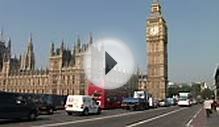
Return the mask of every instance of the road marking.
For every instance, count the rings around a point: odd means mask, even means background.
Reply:
[[[67,125],[79,123],[88,122],[100,120],[111,118],[121,117],[124,116],[138,114],[148,112],[156,111],[166,109],[168,108],[159,108],[157,109],[151,110],[141,111],[133,112],[118,114],[109,116],[105,116],[101,117],[88,119],[80,120],[65,122],[59,123],[47,124],[36,126],[32,126],[35,127],[54,127]]]
[[[147,123],[160,118],[164,117],[169,115],[180,111],[185,109],[187,108],[182,108],[177,110],[176,110],[160,115],[156,116],[152,118],[138,122],[127,126],[125,127],[133,127],[143,124]]]
[[[193,121],[198,115],[202,110],[202,109],[201,107],[198,111],[197,113],[196,111],[196,113],[189,121],[186,125],[186,127],[193,127],[191,124]]]

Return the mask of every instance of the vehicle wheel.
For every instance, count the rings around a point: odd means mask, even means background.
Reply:
[[[28,119],[32,121],[32,120],[36,120],[37,115],[38,114],[34,111],[30,113],[28,117]]]
[[[136,109],[136,107],[130,107],[131,112],[132,111],[135,111]]]
[[[48,114],[54,114],[54,111],[52,107],[50,110],[49,108]]]
[[[101,108],[98,108],[97,114],[99,114],[97,115],[101,114]]]
[[[88,114],[89,116],[89,111],[86,107],[83,112],[83,115],[87,116]]]
[[[67,112],[68,115],[72,115],[72,112]]]
[[[146,110],[146,106],[144,104],[142,107],[142,110]]]

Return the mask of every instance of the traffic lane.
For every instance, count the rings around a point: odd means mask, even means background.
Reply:
[[[174,106],[175,107],[160,108],[152,110],[138,111],[121,114],[109,116],[110,117],[95,117],[91,119],[83,120],[68,122],[61,123],[47,124],[41,125],[41,127],[50,127],[57,126],[70,127],[74,126],[75,127],[112,127],[112,126],[119,127],[125,127],[126,125],[136,121],[139,121],[143,119],[148,119],[158,115],[162,114],[175,110],[179,109],[179,107],[178,106]]]
[[[186,108],[185,109],[175,113],[173,113],[164,117],[159,118],[142,124],[135,126],[131,126],[131,125],[128,127],[185,127],[187,123],[191,120],[194,115],[200,110],[201,106],[202,105],[194,105],[194,106]]]
[[[128,111],[120,109],[113,109],[111,110],[103,110],[101,114],[102,115],[98,115],[80,116],[76,115],[68,116],[64,110],[61,110],[56,112],[52,115],[41,115],[37,118],[38,119],[34,121],[18,120],[0,120],[0,127],[6,127],[10,126],[13,127],[27,127],[40,125],[45,124],[57,123],[61,122],[72,121],[86,119],[88,119],[96,117],[100,117],[114,115],[116,114],[127,113]]]

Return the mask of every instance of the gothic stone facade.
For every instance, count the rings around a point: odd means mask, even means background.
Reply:
[[[16,56],[12,58],[11,55],[11,39],[9,39],[7,43],[2,36],[0,42],[0,91],[13,92],[25,93],[48,94],[66,95],[71,94],[87,94],[87,84],[85,79],[85,75],[82,67],[83,65],[83,57],[88,47],[93,41],[91,35],[88,43],[82,44],[80,39],[78,37],[77,41],[72,50],[65,48],[63,41],[60,47],[56,49],[52,42],[49,60],[49,68],[45,69],[35,69],[35,61],[34,50],[33,46],[32,37],[30,37],[28,47],[26,53],[22,55],[18,58]]]
[[[161,11],[161,7],[159,2],[156,1],[152,3],[151,14],[147,21],[146,26],[147,24],[146,37],[147,44],[148,50],[147,52],[148,56],[148,77],[147,81],[146,90],[150,92],[155,98],[160,99],[164,99],[166,96],[167,91],[168,75],[168,61],[167,46],[168,38],[167,25],[165,20],[162,15]]]

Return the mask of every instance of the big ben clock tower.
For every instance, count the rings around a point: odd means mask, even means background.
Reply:
[[[154,1],[153,1],[151,9],[151,14],[148,19],[146,25],[147,26],[146,33],[147,46],[148,48],[147,52],[148,56],[148,83],[146,88],[155,98],[160,99],[160,100],[165,98],[166,96],[167,91],[168,75],[168,55],[167,50],[168,38],[167,25],[165,20],[162,15],[161,8],[161,6],[158,0]]]

